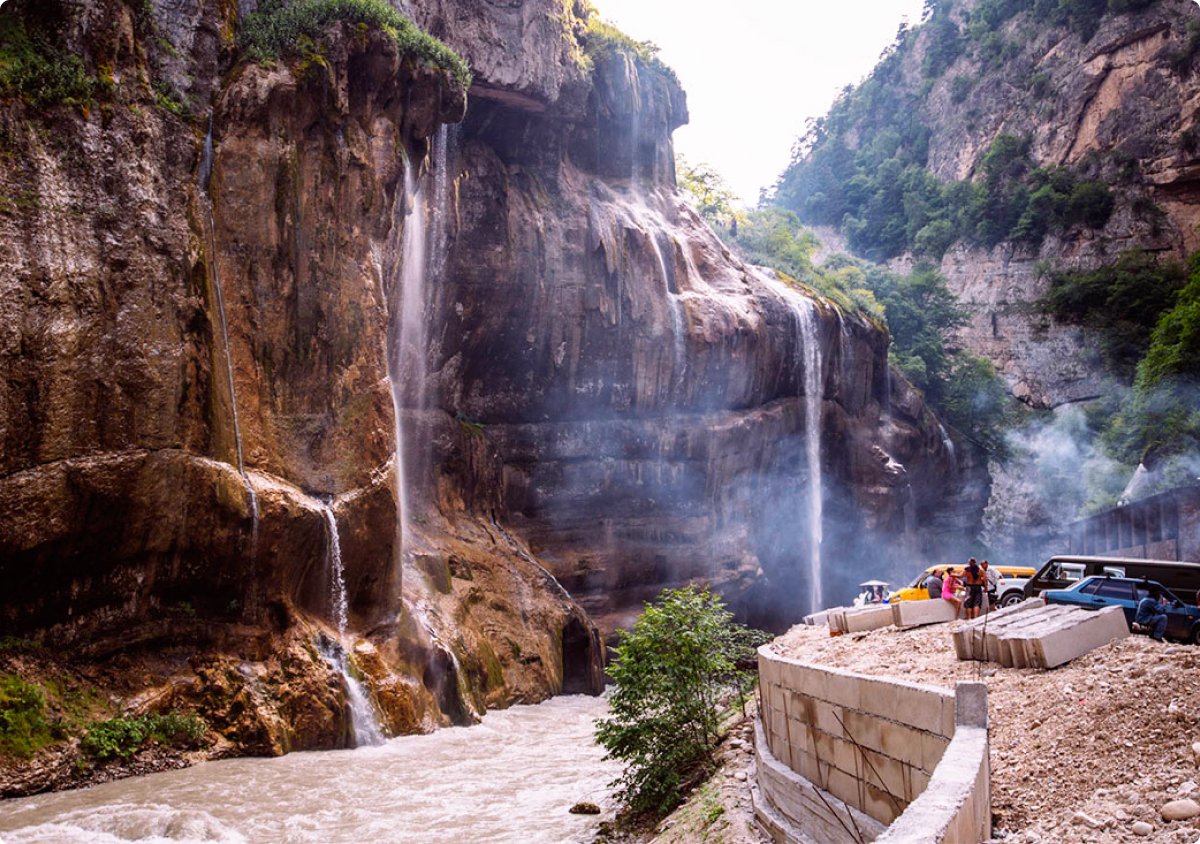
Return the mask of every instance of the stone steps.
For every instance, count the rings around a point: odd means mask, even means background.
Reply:
[[[960,627],[951,634],[958,659],[997,662],[1006,667],[1029,668],[1052,668],[1070,661],[1116,639],[1121,639],[1130,635],[1123,611],[1120,607],[1108,607],[1098,611],[1057,604],[1047,605],[1042,598],[1029,600],[972,621]]]

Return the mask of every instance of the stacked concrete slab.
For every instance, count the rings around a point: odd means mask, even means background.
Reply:
[[[1097,611],[1057,604],[1048,605],[1041,599],[1031,599],[963,626],[952,633],[956,653],[959,659],[997,662],[1007,667],[1030,668],[1052,668],[1070,661],[1114,640],[1125,638],[1130,633],[1121,607],[1110,607]]]
[[[805,618],[806,623],[828,623],[831,631],[841,633],[856,633],[890,626],[905,627],[952,621],[955,617],[955,607],[951,602],[940,599],[930,599],[860,607],[831,609]]]

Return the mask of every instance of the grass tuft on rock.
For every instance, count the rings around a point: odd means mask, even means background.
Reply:
[[[244,19],[239,37],[239,44],[254,62],[270,63],[290,54],[310,52],[313,44],[328,26],[341,22],[360,25],[381,31],[390,37],[402,52],[417,56],[446,72],[464,89],[472,83],[470,71],[466,61],[444,44],[421,30],[383,0],[301,0],[285,5],[279,0],[269,0]]]

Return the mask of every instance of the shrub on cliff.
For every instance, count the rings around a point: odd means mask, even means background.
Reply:
[[[744,691],[749,675],[736,667],[739,660],[752,656],[754,647],[766,639],[766,635],[734,623],[719,597],[690,585],[680,590],[665,590],[656,603],[650,604],[632,630],[622,633],[610,671],[614,686],[610,697],[611,715],[596,722],[596,737],[611,757],[626,763],[625,771],[616,782],[619,797],[632,812],[666,812],[679,802],[686,787],[709,771],[718,739],[722,705]]]
[[[46,704],[45,697],[40,688],[24,681],[14,675],[5,675],[0,678],[0,752],[11,754],[22,758],[28,758],[52,740],[51,727],[45,715]]]
[[[54,44],[52,36],[35,27],[31,32],[22,19],[13,15],[0,16],[0,96],[14,96],[39,109],[61,104],[83,106],[89,105],[96,95],[110,90],[111,85],[89,74],[81,57]]]
[[[465,88],[470,85],[471,75],[467,63],[456,53],[444,44],[421,30],[383,0],[298,0],[285,6],[281,0],[265,0],[256,11],[244,19],[239,37],[239,44],[253,61],[270,62],[289,54],[311,50],[315,41],[328,26],[340,22],[358,24],[382,31],[396,43],[401,52],[415,55],[448,73]]]

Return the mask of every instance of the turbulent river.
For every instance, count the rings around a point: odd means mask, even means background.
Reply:
[[[354,842],[360,844],[491,842],[561,842],[590,840],[598,819],[567,813],[576,802],[610,803],[608,784],[620,771],[615,763],[602,761],[603,751],[592,740],[592,720],[606,711],[603,699],[568,695],[541,704],[488,713],[477,727],[443,729],[426,736],[399,737],[379,746],[346,751],[294,753],[280,758],[225,760],[79,790],[0,802],[0,836],[5,844],[28,842],[104,844],[108,842]]]

